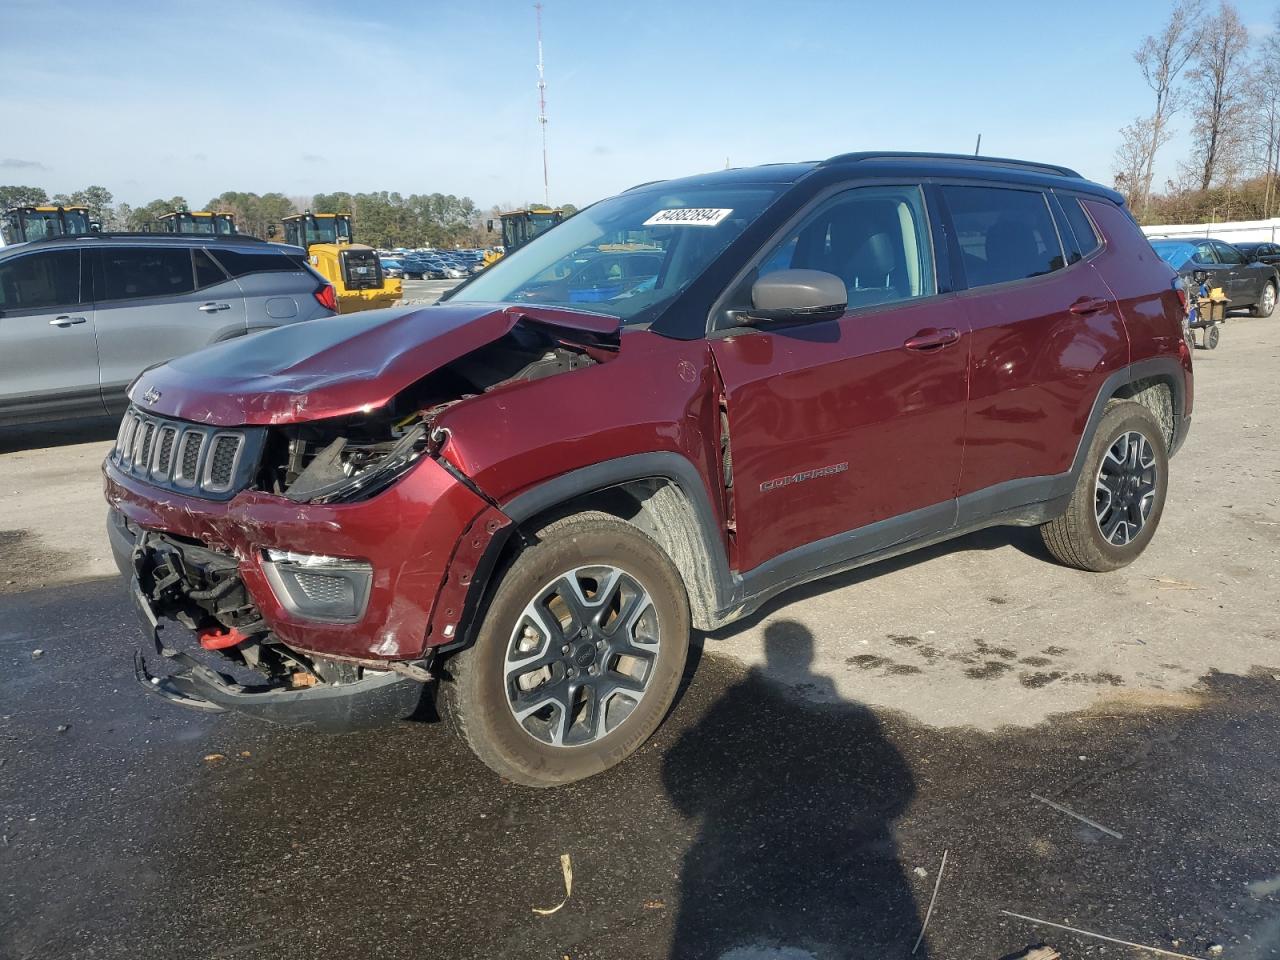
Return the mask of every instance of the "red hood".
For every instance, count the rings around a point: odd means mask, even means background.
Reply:
[[[564,339],[592,344],[616,339],[620,324],[617,318],[552,308],[474,304],[442,305],[421,308],[378,310],[298,323],[219,344],[145,371],[132,386],[129,398],[147,411],[218,426],[291,423],[344,415],[382,406],[415,381],[446,364],[505,335],[520,320],[554,328]]]

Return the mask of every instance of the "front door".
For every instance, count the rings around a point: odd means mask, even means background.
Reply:
[[[797,553],[772,566],[781,574],[789,563],[819,565],[870,552],[899,541],[949,529],[953,525],[963,442],[968,346],[965,315],[951,296],[937,296],[931,234],[920,186],[859,186],[820,202],[785,239],[764,254],[757,272],[794,268],[821,270],[841,277],[848,292],[848,309],[841,319],[780,328],[752,328],[712,337],[712,350],[724,388],[736,524],[736,566],[745,573],[795,549]],[[815,553],[800,548],[819,542]]]
[[[77,248],[41,250],[0,261],[0,422],[105,414],[99,390],[99,370],[92,301],[86,289],[82,297],[81,251]]]

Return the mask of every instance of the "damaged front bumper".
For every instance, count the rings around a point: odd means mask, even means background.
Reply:
[[[394,670],[361,669],[346,663],[327,664],[327,672],[340,674],[326,678],[301,668],[294,675],[258,676],[255,683],[242,683],[231,671],[231,661],[222,669],[201,661],[193,653],[171,647],[162,640],[161,614],[166,612],[156,597],[188,597],[201,592],[193,574],[183,574],[183,546],[162,536],[140,532],[131,542],[129,528],[114,518],[109,526],[115,559],[128,579],[132,602],[149,649],[134,651],[135,678],[148,692],[181,706],[205,712],[235,712],[269,722],[335,733],[373,726],[410,716],[420,704],[424,686],[419,680]],[[321,664],[287,651],[301,667],[317,667]],[[307,679],[306,685],[296,686],[296,677]],[[207,553],[199,548],[187,547],[188,552]]]

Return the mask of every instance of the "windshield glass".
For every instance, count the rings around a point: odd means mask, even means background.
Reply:
[[[782,185],[754,185],[745,187],[692,187],[676,190],[652,189],[618,196],[589,207],[495,263],[455,295],[458,302],[524,302],[580,308],[615,316],[628,323],[650,321],[685,288],[781,193]]]
[[[1181,267],[1190,259],[1194,249],[1192,245],[1182,242],[1163,242],[1157,241],[1152,243],[1152,247],[1160,258],[1176,269]]]

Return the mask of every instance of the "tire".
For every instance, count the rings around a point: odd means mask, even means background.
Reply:
[[[1168,489],[1168,461],[1163,430],[1150,409],[1136,402],[1113,399],[1108,406],[1091,441],[1083,468],[1064,514],[1040,526],[1043,541],[1051,554],[1064,565],[1092,572],[1112,571],[1133,562],[1147,546],[1160,521]],[[1145,448],[1133,439],[1136,435],[1146,442]],[[1124,465],[1119,464],[1116,454],[1123,453]],[[1129,477],[1127,488],[1122,482]]]
[[[1267,281],[1262,290],[1259,301],[1250,308],[1250,315],[1256,318],[1266,318],[1271,316],[1275,309],[1277,298],[1277,286],[1275,281]]]
[[[610,768],[632,754],[656,729],[671,706],[685,666],[690,632],[689,602],[681,576],[661,548],[641,530],[610,515],[591,512],[562,519],[539,530],[532,545],[523,547],[500,575],[489,597],[474,644],[447,662],[452,681],[445,694],[457,730],[479,759],[502,777],[530,787],[549,787],[573,782]]]
[[[1211,350],[1217,349],[1220,338],[1220,332],[1218,324],[1213,324],[1205,330],[1205,348]]]

